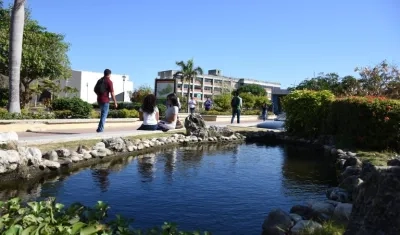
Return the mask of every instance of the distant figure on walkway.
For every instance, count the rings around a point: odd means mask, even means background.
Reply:
[[[154,94],[148,94],[144,99],[142,106],[139,111],[140,113],[140,119],[143,120],[143,121],[142,125],[137,129],[139,130],[157,130],[159,118],[159,110],[157,106],[156,105],[156,98]]]
[[[266,103],[265,102],[262,106],[262,117],[264,122],[265,122],[268,116],[268,107]]]
[[[234,96],[231,101],[232,113],[231,125],[232,124],[233,124],[235,117],[236,115],[237,117],[237,122],[239,125],[240,121],[240,116],[242,105],[242,99],[243,98],[239,97],[239,93],[236,90],[234,93]]]
[[[204,104],[205,110],[208,111],[211,109],[212,105],[212,100],[211,102],[210,98],[207,98],[207,99]]]
[[[176,128],[178,112],[179,112],[178,104],[178,100],[176,96],[174,94],[173,96],[169,96],[169,98],[167,98],[167,104],[168,104],[165,116],[165,120],[160,121],[158,124],[158,130],[167,131],[171,129],[175,129]]]
[[[191,96],[189,101],[188,103],[191,116],[193,113],[194,115],[195,107],[196,109],[196,104],[197,104],[193,97],[194,96]]]
[[[99,124],[97,130],[98,133],[104,131],[104,127],[109,110],[109,105],[110,99],[109,97],[111,93],[111,95],[115,105],[116,110],[118,106],[115,96],[113,87],[113,83],[110,78],[111,76],[111,70],[105,68],[104,72],[104,76],[98,80],[94,88],[94,92],[95,92],[97,96],[97,100],[101,113]]]

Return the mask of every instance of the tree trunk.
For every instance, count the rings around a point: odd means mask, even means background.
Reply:
[[[187,101],[187,112],[190,113],[189,104],[190,97],[191,83],[191,79],[189,76],[188,81],[188,86]]]
[[[20,74],[22,55],[23,34],[24,30],[25,12],[25,0],[14,0],[14,5],[12,9],[11,21],[10,28],[10,36],[9,59],[9,98],[8,111],[11,113],[21,113],[20,102]]]

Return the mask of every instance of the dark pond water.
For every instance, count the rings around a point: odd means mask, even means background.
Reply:
[[[321,154],[308,150],[285,146],[267,146],[254,144],[226,145],[209,145],[173,148],[135,158],[126,158],[110,163],[95,166],[67,176],[61,176],[54,180],[34,185],[19,184],[17,189],[8,188],[1,190],[0,197],[8,197],[18,195],[26,199],[54,196],[61,202],[67,204],[77,201],[93,206],[98,200],[106,201],[111,207],[111,214],[117,213],[127,217],[135,218],[134,226],[138,228],[147,228],[160,225],[165,221],[178,222],[180,229],[191,230],[197,229],[210,231],[214,234],[259,234],[263,220],[270,210],[277,207],[288,210],[295,204],[300,204],[313,199],[322,199],[327,188],[336,184],[335,170],[332,164]]]

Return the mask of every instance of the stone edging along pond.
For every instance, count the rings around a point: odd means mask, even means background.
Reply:
[[[191,135],[173,134],[169,137],[134,140],[130,140],[126,138],[113,138],[105,139],[90,147],[81,145],[74,151],[65,148],[55,149],[43,154],[37,147],[19,147],[15,150],[0,150],[0,170],[1,182],[11,182],[19,179],[32,180],[46,174],[57,174],[61,172],[73,171],[77,169],[99,163],[113,160],[117,157],[134,156],[150,152],[175,145],[180,145],[208,143],[253,141],[271,143],[275,142],[301,144],[308,145],[313,148],[323,148],[327,154],[337,159],[337,167],[341,170],[339,187],[327,190],[327,201],[309,202],[304,205],[294,205],[288,213],[280,209],[272,210],[262,225],[263,234],[279,234],[283,231],[298,234],[306,227],[313,229],[321,227],[322,222],[333,219],[348,224],[348,229],[354,232],[348,234],[371,234],[371,224],[367,228],[363,221],[372,219],[376,222],[374,228],[380,229],[381,224],[389,221],[396,225],[396,218],[400,218],[400,208],[393,206],[394,209],[387,208],[392,216],[384,215],[372,205],[371,201],[376,200],[376,195],[386,195],[400,191],[400,159],[393,159],[388,162],[389,167],[376,167],[368,163],[363,163],[355,153],[343,151],[335,148],[329,139],[306,140],[302,138],[290,137],[283,132],[265,131],[241,131],[235,132],[226,127],[216,127],[204,128],[196,126],[186,126],[186,130]],[[388,180],[396,181],[392,188],[377,186]],[[366,210],[372,211],[377,210],[375,214],[366,213]],[[382,203],[388,204],[387,199],[382,199]],[[400,229],[400,226],[395,226],[394,229]],[[359,233],[354,231],[363,231],[366,233]],[[392,234],[390,229],[386,234]],[[197,137],[199,136],[212,136],[210,137]]]

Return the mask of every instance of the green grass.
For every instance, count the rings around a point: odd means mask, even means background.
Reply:
[[[395,153],[393,152],[384,151],[384,152],[364,151],[357,151],[357,156],[363,161],[367,161],[374,165],[379,166],[387,166],[387,162],[391,157],[395,155]]]
[[[328,221],[323,224],[321,229],[318,229],[311,232],[311,231],[307,229],[300,234],[302,235],[340,235],[344,234],[345,230],[345,226],[340,224],[335,223],[331,221]]]

